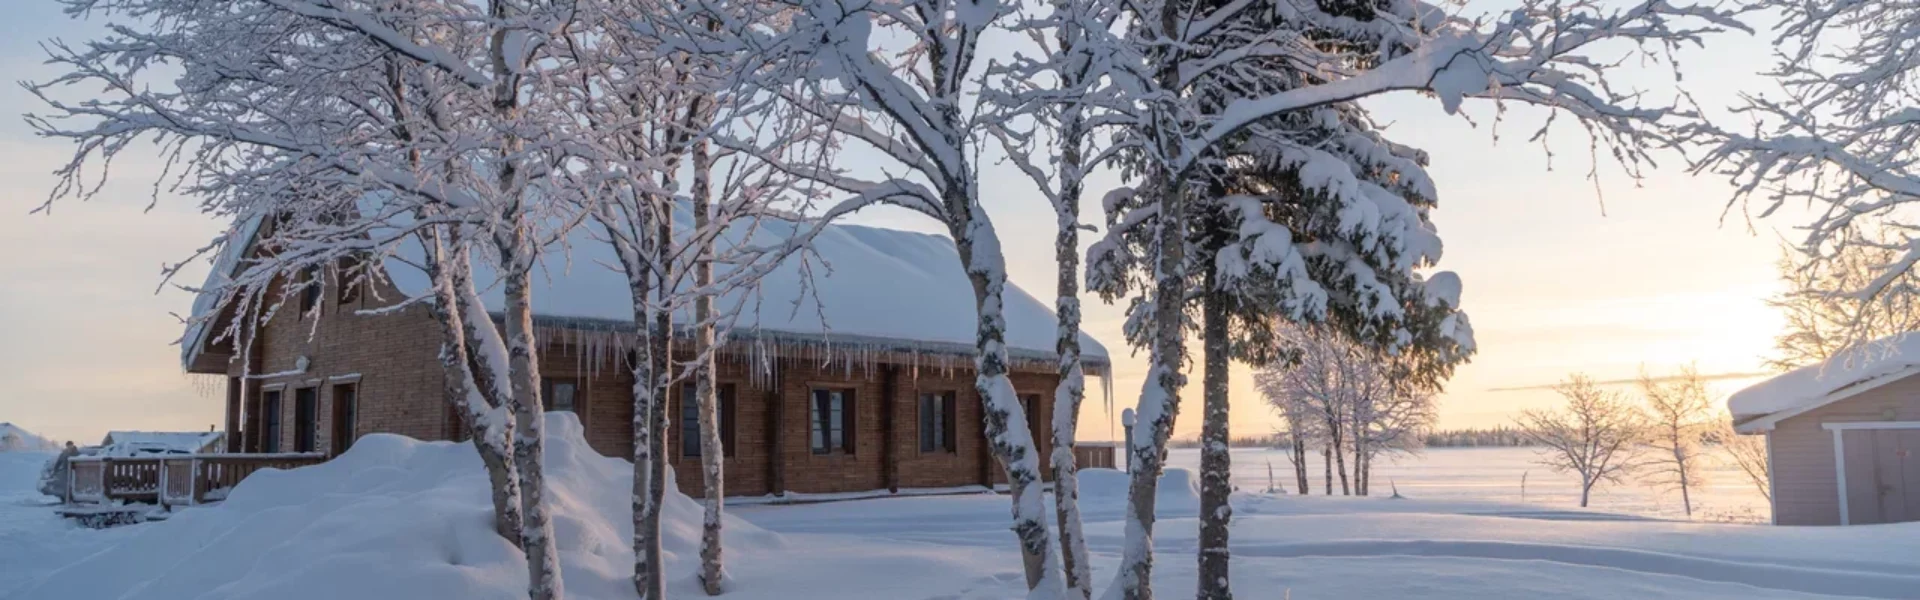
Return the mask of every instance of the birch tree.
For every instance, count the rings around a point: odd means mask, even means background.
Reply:
[[[1638,408],[1625,401],[1618,393],[1603,389],[1584,375],[1573,375],[1555,388],[1566,402],[1566,406],[1556,411],[1528,410],[1517,419],[1517,424],[1525,435],[1543,449],[1536,459],[1538,463],[1557,472],[1570,472],[1579,476],[1581,489],[1580,506],[1587,508],[1592,490],[1601,483],[1618,484],[1642,466],[1641,445],[1647,438],[1645,418]]]
[[[1860,223],[1838,234],[1841,238],[1862,240],[1836,249],[1830,256],[1809,256],[1788,248],[1777,265],[1785,290],[1768,300],[1768,305],[1781,313],[1786,321],[1783,331],[1775,338],[1775,355],[1767,360],[1769,366],[1782,371],[1823,362],[1867,341],[1880,340],[1920,328],[1920,295],[1897,291],[1870,298],[1844,292],[1874,286],[1875,280],[1885,275],[1884,267],[1898,261],[1901,232],[1898,227],[1873,228]],[[1887,285],[1894,290],[1920,289],[1920,273],[1908,271],[1896,275]]]
[[[1920,72],[1920,60],[1912,50],[1912,40],[1920,36],[1920,5],[1905,1],[1890,2],[1749,0],[1745,9],[1779,15],[1772,29],[1776,60],[1767,73],[1779,87],[1772,93],[1746,95],[1731,109],[1751,126],[1735,130],[1702,121],[1682,128],[1682,139],[1704,147],[1690,158],[1692,172],[1725,177],[1735,190],[1728,205],[1763,218],[1792,203],[1807,206],[1814,215],[1794,242],[1802,256],[1800,270],[1814,276],[1827,275],[1834,288],[1809,290],[1808,298],[1845,305],[1849,314],[1818,335],[1850,345],[1873,341],[1885,323],[1909,320],[1916,292],[1915,266],[1920,263],[1920,249],[1909,208],[1920,196],[1920,170],[1915,169],[1920,137],[1920,89],[1913,85]],[[1784,361],[1801,362],[1790,347]]]
[[[763,82],[768,91],[829,124],[834,145],[853,145],[873,152],[884,164],[871,169],[882,176],[874,180],[815,164],[781,160],[783,170],[845,195],[827,213],[839,214],[878,202],[901,207],[940,221],[954,241],[961,265],[974,289],[979,324],[975,348],[976,388],[985,405],[983,424],[991,452],[1006,470],[1013,503],[1012,527],[1019,541],[1027,585],[1035,597],[1056,597],[1064,591],[1042,500],[1040,458],[1009,378],[1003,296],[1007,284],[1004,258],[996,232],[980,201],[974,148],[989,125],[971,110],[988,67],[976,60],[982,37],[998,29],[1015,7],[1011,4],[946,0],[915,0],[904,3],[881,5],[837,1],[809,3],[788,14],[787,27],[739,27],[729,18],[711,40],[687,34],[687,43],[705,52],[750,52],[790,66],[789,78]]]
[[[1667,381],[1659,381],[1642,371],[1639,385],[1650,414],[1649,446],[1653,455],[1648,463],[1656,477],[1651,483],[1680,492],[1686,516],[1692,518],[1692,493],[1705,485],[1703,439],[1708,430],[1712,403],[1705,384],[1693,365],[1682,368],[1677,376]]]
[[[1063,565],[1064,585],[1070,595],[1084,599],[1092,597],[1091,569],[1078,504],[1077,469],[1073,452],[1080,408],[1086,394],[1081,352],[1080,259],[1081,206],[1087,175],[1113,159],[1108,146],[1095,144],[1097,121],[1110,110],[1115,90],[1106,74],[1112,68],[1111,57],[1100,54],[1096,32],[1110,29],[1118,15],[1110,4],[1096,0],[1058,0],[1050,3],[1047,16],[1020,20],[1011,30],[1029,36],[1037,48],[1001,68],[997,102],[1002,115],[993,130],[1015,166],[1031,179],[1053,208],[1056,219],[1055,257],[1058,375],[1051,421],[1055,511]]]
[[[28,117],[42,135],[75,141],[75,158],[61,169],[53,197],[85,197],[98,190],[85,184],[87,167],[103,168],[134,139],[155,138],[176,174],[176,189],[203,197],[203,210],[245,222],[271,219],[293,233],[271,268],[318,266],[352,253],[386,257],[406,236],[462,233],[466,244],[446,250],[433,286],[442,330],[460,329],[468,356],[442,359],[448,369],[463,362],[472,368],[464,411],[484,451],[510,455],[517,492],[501,485],[504,467],[493,467],[497,501],[518,499],[518,544],[527,552],[530,596],[542,600],[564,596],[543,495],[537,364],[533,359],[526,275],[540,236],[530,217],[542,208],[528,195],[543,171],[555,164],[541,110],[525,110],[541,92],[528,76],[551,33],[563,27],[569,14],[549,6],[502,2],[478,6],[403,1],[377,6],[274,0],[213,5],[173,0],[74,0],[69,12],[139,15],[141,25],[116,27],[102,40],[79,49],[58,43],[48,45],[54,61],[70,73],[28,88],[49,105],[52,115]],[[497,263],[507,289],[507,333],[497,331],[475,295],[455,283],[466,267],[457,261],[482,244]],[[49,95],[54,88],[79,83],[103,86],[106,96],[86,103],[65,103]],[[240,300],[240,314],[255,314],[259,292],[276,274],[270,268],[245,272],[252,298]],[[157,69],[181,72],[166,91],[153,91],[145,78]],[[511,510],[497,509],[496,526],[511,527]],[[417,86],[411,98],[396,83]],[[216,243],[247,243],[239,235]],[[464,386],[467,374],[448,374]],[[449,399],[463,392],[448,385]]]
[[[1714,420],[1722,425],[1713,435],[1726,454],[1727,458],[1766,500],[1772,501],[1771,467],[1766,435],[1743,435],[1734,430],[1732,416],[1722,413]]]

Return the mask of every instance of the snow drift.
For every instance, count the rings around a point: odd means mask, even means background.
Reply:
[[[123,542],[26,586],[13,597],[119,600],[207,600],[269,598],[288,600],[468,598],[525,598],[524,555],[493,531],[486,473],[471,444],[421,441],[385,434],[362,437],[347,454],[326,463],[289,471],[266,470],[252,475],[219,505],[182,510],[169,520],[143,525]],[[631,463],[597,455],[583,439],[579,421],[569,413],[548,414],[547,483],[565,584],[572,598],[631,598]],[[700,534],[701,506],[670,486],[662,522],[670,585],[691,595]],[[775,548],[785,545],[781,537],[732,517],[725,523],[728,548]]]
[[[1086,469],[1078,472],[1079,497],[1083,510],[1125,510],[1131,477],[1128,473],[1112,469]],[[1199,490],[1196,474],[1189,469],[1170,467],[1164,468],[1156,492],[1155,512],[1164,518],[1194,516],[1199,511]]]
[[[1834,392],[1885,377],[1895,376],[1920,365],[1920,335],[1899,334],[1871,342],[1817,364],[1801,367],[1738,391],[1727,399],[1727,406],[1735,419],[1763,416],[1816,404]]]

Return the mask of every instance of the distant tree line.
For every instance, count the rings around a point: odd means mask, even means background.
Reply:
[[[1502,426],[1496,426],[1489,428],[1469,428],[1431,431],[1424,438],[1424,442],[1427,447],[1509,447],[1531,446],[1535,444],[1524,432],[1514,427]]]

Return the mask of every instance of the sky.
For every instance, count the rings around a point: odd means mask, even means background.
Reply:
[[[1585,138],[1563,125],[1547,142],[1556,155],[1551,166],[1541,145],[1526,141],[1544,113],[1515,107],[1496,128],[1491,107],[1470,105],[1465,117],[1445,114],[1432,98],[1403,94],[1366,103],[1393,139],[1428,151],[1441,202],[1434,215],[1446,249],[1439,268],[1458,272],[1466,283],[1463,303],[1476,331],[1479,353],[1446,384],[1439,410],[1441,427],[1481,427],[1510,423],[1515,411],[1553,406],[1557,397],[1543,387],[1580,372],[1601,380],[1631,379],[1643,366],[1658,374],[1694,362],[1704,374],[1758,374],[1782,321],[1764,302],[1779,289],[1775,264],[1805,214],[1792,208],[1764,221],[1750,221],[1739,207],[1729,208],[1730,188],[1717,178],[1689,176],[1674,155],[1637,183],[1602,159],[1599,180],[1589,178]],[[191,199],[153,192],[158,159],[138,156],[115,164],[98,199],[85,203],[64,201],[37,215],[71,149],[66,143],[38,138],[17,115],[43,108],[17,85],[0,89],[0,418],[51,438],[92,441],[109,429],[203,430],[219,422],[223,402],[218,388],[181,374],[175,343],[192,297],[160,280],[162,265],[184,260],[208,241],[221,225],[197,214]],[[982,167],[982,194],[1004,242],[1012,281],[1050,305],[1053,298],[1052,213],[1018,173],[1002,164]],[[1743,34],[1726,34],[1682,55],[1686,87],[1709,109],[1731,105],[1739,91],[1765,91],[1766,42]],[[72,23],[50,2],[22,2],[0,24],[0,80],[44,80],[54,74],[38,44],[52,37],[77,42],[96,32],[99,21]],[[1131,405],[1139,393],[1147,359],[1123,347],[1121,308],[1087,297],[1085,326],[1116,357],[1112,396],[1116,407]],[[1237,366],[1231,396],[1234,436],[1270,434],[1277,421],[1251,385],[1251,369]],[[1082,416],[1082,439],[1108,439],[1114,423],[1096,385]],[[855,215],[856,222],[933,232],[939,224],[901,210],[879,210]],[[1196,371],[1175,435],[1196,435],[1200,412]],[[1100,224],[1098,192],[1121,183],[1109,172],[1091,181],[1085,219]],[[1664,70],[1634,69],[1623,81],[1653,86]],[[1719,380],[1714,389],[1727,394],[1755,378]],[[180,281],[197,285],[206,271],[194,262]]]

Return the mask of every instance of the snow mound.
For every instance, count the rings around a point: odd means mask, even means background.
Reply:
[[[42,452],[0,452],[0,497],[15,495],[38,495],[37,486],[41,471],[48,459],[52,458],[54,454]]]
[[[1116,508],[1125,510],[1131,476],[1127,473],[1113,469],[1091,468],[1078,471],[1078,492],[1083,508],[1088,510]],[[1156,492],[1155,513],[1164,516],[1189,516],[1199,514],[1199,489],[1195,473],[1189,469],[1168,467],[1163,470]]]
[[[322,464],[288,471],[268,470],[252,475],[219,505],[182,510],[168,520],[146,524],[119,544],[51,574],[20,591],[18,598],[82,598],[108,600],[212,600],[266,598],[288,600],[464,598],[468,599],[525,598],[524,556],[493,531],[486,473],[473,447],[468,443],[426,442],[385,434],[362,437],[347,454]],[[547,422],[546,473],[550,507],[569,597],[579,599],[632,598],[631,463],[597,455],[584,441],[580,424],[571,413],[549,413]],[[662,523],[670,585],[693,592],[703,507],[688,497],[670,490]],[[725,522],[728,549],[781,547],[781,537],[732,517]]]
[[[45,452],[58,450],[58,445],[52,441],[37,435],[9,422],[0,422],[0,452]]]
[[[1832,394],[1853,386],[1896,374],[1920,365],[1920,335],[1899,334],[1874,341],[1820,363],[1799,368],[1743,389],[1727,398],[1727,407],[1736,420],[1767,415],[1812,405]]]

